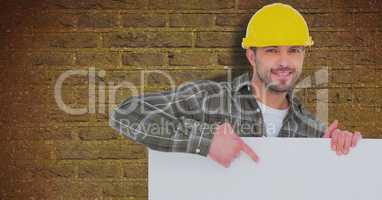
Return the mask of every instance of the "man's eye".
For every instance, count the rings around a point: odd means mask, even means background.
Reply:
[[[278,52],[277,49],[267,49],[266,52],[271,53],[277,53]]]
[[[302,50],[297,48],[293,48],[295,49],[291,49],[290,52],[291,53],[298,53],[302,52]]]

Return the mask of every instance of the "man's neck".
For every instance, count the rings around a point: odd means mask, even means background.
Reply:
[[[257,100],[266,105],[273,108],[278,109],[286,109],[290,106],[289,105],[286,95],[287,97],[287,92],[280,93],[278,92],[273,92],[266,89],[265,85],[257,80],[252,80],[251,82],[251,86],[253,90],[253,92]]]

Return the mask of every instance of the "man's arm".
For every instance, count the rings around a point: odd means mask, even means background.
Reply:
[[[136,97],[131,97],[119,105],[110,115],[110,126],[117,130],[122,134],[139,143],[143,144],[152,149],[169,152],[180,152],[195,153],[200,155],[207,156],[213,135],[214,127],[212,124],[207,124],[192,118],[191,116],[203,116],[200,103],[206,95],[206,91],[198,85],[190,84],[189,86],[183,87],[175,92],[159,93]]]

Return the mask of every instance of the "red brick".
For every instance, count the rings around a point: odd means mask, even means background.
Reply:
[[[21,11],[22,9],[35,8],[36,4],[36,2],[22,1],[10,1],[8,2],[4,2],[2,5],[2,7],[5,11],[10,10],[14,10]]]
[[[113,47],[117,48],[126,47],[191,47],[192,41],[192,34],[188,32],[130,32],[126,33],[119,33],[107,34],[104,39],[104,47]]]
[[[376,32],[374,38],[375,47],[376,47],[378,51],[379,49],[379,55],[382,55],[382,32]],[[380,63],[382,63],[381,61]]]
[[[375,105],[377,102],[377,89],[373,88],[355,88],[354,87],[353,92],[354,103],[366,105]]]
[[[342,50],[322,49],[318,49],[310,50],[311,49],[307,50],[305,55],[304,66],[308,67],[309,68],[326,67],[326,66],[330,68],[342,68],[351,66],[354,62],[354,57],[355,51],[353,50]]]
[[[326,27],[336,28],[353,29],[354,25],[353,15],[351,13],[341,12],[338,12],[334,13],[310,13],[304,14],[305,19],[307,22],[308,26],[312,28],[313,27],[317,28],[317,27],[321,28]]]
[[[165,15],[155,14],[127,14],[122,16],[122,23],[124,27],[162,27],[166,26],[166,17]]]
[[[89,142],[68,141],[64,142],[58,142],[56,146],[57,150],[56,151],[56,155],[57,159],[87,159],[85,160],[91,159],[95,159],[99,158],[98,153],[99,153],[99,149],[98,144],[94,142]]]
[[[229,52],[219,53],[218,56],[218,64],[223,65],[233,66],[242,65],[249,65],[244,51],[240,52]]]
[[[116,28],[118,25],[118,15],[115,13],[92,13],[88,14],[83,14],[79,16],[78,23],[78,27],[81,28]]]
[[[380,87],[382,87],[382,66],[380,66],[380,68],[376,70],[376,74],[375,72],[376,76],[376,85]]]
[[[96,9],[97,7],[97,0],[80,1],[74,0],[45,0],[45,4],[50,8],[63,9]]]
[[[125,65],[144,66],[163,65],[167,64],[166,53],[160,52],[125,52],[122,56],[122,63]]]
[[[79,138],[82,140],[104,140],[117,139],[117,134],[114,129],[113,129],[110,127],[88,127],[85,129],[81,129],[79,132]]]
[[[220,14],[216,16],[216,25],[221,26],[239,26],[243,28],[245,30],[248,23],[252,15],[244,14]]]
[[[305,98],[305,102],[309,104],[320,102],[325,103],[335,104],[339,104],[352,103],[353,100],[352,95],[351,88],[346,88],[344,87],[340,89],[332,88],[328,89],[328,99],[318,97],[316,93],[322,89],[310,88],[305,89],[305,95],[304,93]]]
[[[24,180],[31,180],[39,178],[71,178],[75,176],[75,165],[70,161],[66,161],[44,160],[15,160],[13,171],[10,171],[15,179]]]
[[[117,67],[119,64],[120,60],[120,56],[118,52],[87,52],[81,51],[77,53],[76,58],[76,64],[78,65],[92,67],[102,67],[100,68],[107,67]]]
[[[171,77],[171,81],[175,83],[177,85],[188,82],[188,81],[199,80],[210,80],[215,78],[226,77],[227,75],[227,71],[223,70],[216,70],[212,71],[202,70],[193,70],[171,71],[163,71],[161,72],[166,74],[166,76],[161,74],[155,73],[145,73],[144,76],[147,82],[145,83],[149,86],[152,85],[160,86],[161,84],[162,86],[166,85],[166,86],[170,84],[170,81],[167,76]]]
[[[225,48],[232,47],[240,47],[243,34],[236,32],[200,32],[197,37],[196,44],[197,47],[212,47],[210,48],[217,47]]]
[[[354,38],[354,42],[352,46],[352,47],[357,48],[361,48],[365,47],[368,48],[372,48],[376,46],[376,41],[378,41],[378,38],[376,32],[372,31],[365,30],[361,29],[356,29],[352,34]]]
[[[76,105],[77,103],[77,106],[82,105],[84,108],[89,102],[89,88],[86,86],[81,87],[77,87],[75,83],[72,85],[69,83],[61,89],[60,93],[62,98],[62,101],[67,105]],[[53,102],[51,103],[56,106],[57,106],[58,102],[55,98],[53,92],[50,98]],[[69,78],[68,81],[70,80]]]
[[[366,125],[367,124],[372,125],[377,121],[377,117],[375,109],[375,107],[359,105],[354,105],[351,110],[352,114],[351,117],[352,115],[351,123],[352,121],[353,125],[358,126]]]
[[[239,0],[238,3],[238,8],[241,9],[257,9],[263,7],[265,4],[266,6],[268,2],[264,2],[260,0]],[[253,12],[255,12],[254,10]]]
[[[88,33],[66,33],[64,34],[53,34],[41,35],[37,35],[33,38],[34,40],[34,46],[37,48],[93,48],[97,47],[98,38],[98,34]]]
[[[340,67],[349,66],[353,64],[354,51],[350,50],[351,51],[341,51],[329,50],[325,50],[328,51],[328,55],[327,60],[328,58],[328,64],[330,68]]]
[[[377,105],[375,109],[376,115],[377,117],[380,116],[381,116],[382,112],[382,107],[380,103],[379,105]],[[379,118],[376,118],[376,125],[381,128],[382,128],[382,122]],[[381,134],[382,132],[378,132],[378,133],[380,136],[380,138],[382,138],[382,134]],[[378,98],[381,98],[380,95],[381,97],[380,93],[376,94],[380,97]]]
[[[358,46],[358,44],[355,44],[355,37],[353,33],[351,32],[346,31],[330,32],[315,32],[311,31],[311,34],[313,39],[315,43],[315,47],[349,47]]]
[[[211,52],[180,52],[176,51],[178,52],[169,52],[169,61],[170,65],[185,65],[198,66],[209,65],[214,64],[215,58],[214,54]]]
[[[359,125],[355,126],[350,126],[351,130],[358,131],[362,134],[363,138],[373,139],[381,139],[382,137],[381,133],[382,129],[381,127],[377,127],[368,125]]]
[[[132,180],[128,181],[123,181],[105,182],[100,185],[103,189],[103,195],[106,197],[128,197],[132,198],[147,197],[148,191],[147,185],[147,181],[145,180]]]
[[[375,49],[371,48],[367,48],[365,49],[359,50],[354,52],[354,64],[357,65],[372,65],[377,64],[378,60],[378,56]]]
[[[234,4],[235,4],[234,0],[158,0],[150,2],[150,8],[153,9],[167,9],[186,10],[214,10],[227,9],[234,8]]]
[[[0,194],[1,199],[26,199],[30,198],[37,199],[51,199],[53,198],[50,192],[50,188],[49,186],[51,185],[52,179],[44,179],[22,180],[13,180],[9,178],[10,181],[2,180],[7,183],[6,187],[2,187],[1,190],[2,194]]]
[[[381,89],[380,88],[376,88],[375,91],[376,91],[375,94],[375,104],[378,105],[382,105],[382,93],[380,91]]]
[[[1,45],[0,46],[0,50],[2,51],[6,51],[11,45],[9,43],[10,41],[8,39],[5,34],[1,34],[3,35],[0,35],[0,44],[3,44]]]
[[[23,49],[32,49],[36,47],[36,44],[38,40],[41,40],[41,37],[34,36],[30,34],[14,34],[16,35],[12,35],[12,37],[6,35],[4,38],[0,37],[0,41],[1,41],[3,45],[0,46],[0,48],[5,49],[18,49],[16,50]]]
[[[337,119],[340,123],[341,125],[346,122],[350,122],[351,120],[351,116],[353,115],[352,110],[352,104],[329,104],[329,120],[330,122]]]
[[[333,7],[336,8],[343,8],[347,9],[349,8],[366,9],[374,11],[382,9],[382,6],[378,0],[353,0],[349,2],[350,1],[342,0],[336,0],[332,2]]]
[[[2,13],[0,16],[0,31],[3,33],[10,33],[14,34],[27,33],[31,33],[33,30],[34,26],[34,22],[32,17],[28,17],[34,15],[33,11],[29,10],[23,10],[11,9],[8,13],[2,4]]]
[[[80,180],[72,179],[54,179],[49,185],[48,190],[49,188],[49,193],[53,196],[49,199],[59,197],[63,199],[96,199],[102,196],[102,189],[100,186],[100,182],[93,179],[84,179]]]
[[[18,160],[47,159],[52,159],[53,146],[44,142],[34,141],[23,141],[19,140],[21,141],[13,142],[12,145],[14,149],[13,152],[15,153],[13,154],[14,158]]]
[[[36,31],[51,31],[55,32],[60,31],[75,31],[73,30],[77,27],[78,17],[78,16],[74,14],[62,13],[49,13],[41,12],[43,13],[39,13],[34,17],[35,21],[33,24],[35,27]]]
[[[125,1],[127,0],[121,1],[111,1],[97,0],[98,6],[103,9],[114,9],[121,10],[119,9],[130,10],[135,9],[140,10],[144,9],[148,6],[149,2],[149,0],[131,1]]]
[[[147,151],[145,146],[141,145],[126,145],[126,143],[122,143],[118,141],[110,141],[108,142],[102,142],[99,146],[98,144],[98,149],[99,151],[97,157],[103,159],[141,159],[146,157]]]
[[[170,15],[170,23],[169,21],[170,26],[175,27],[211,27],[213,24],[213,15],[205,14],[172,14],[174,15]]]
[[[123,165],[124,177],[128,178],[141,179],[146,179],[148,176],[148,165],[146,161],[137,161],[131,162],[133,161],[126,161],[128,162],[124,162]]]
[[[328,56],[329,58],[330,51],[325,49],[314,49],[316,50],[307,49],[305,54],[304,65],[305,66],[309,68],[316,66],[324,65],[327,66],[329,65],[329,61]],[[315,40],[315,38],[312,39]]]
[[[381,30],[382,28],[382,16],[379,11],[375,13],[354,13],[354,19],[355,27],[360,30],[370,29],[371,30]]]
[[[47,108],[44,106],[40,106],[36,105],[32,108],[27,108],[31,106],[27,104],[17,104],[12,106],[10,110],[14,110],[14,112],[10,113],[8,118],[3,121],[9,123],[32,124],[47,123],[47,120],[52,123],[55,122],[66,122],[70,121],[85,122],[89,120],[89,116],[84,114],[85,115],[73,115],[62,111],[56,106],[50,106]],[[74,105],[68,105],[73,106]]]
[[[309,0],[290,0],[286,1],[283,1],[283,3],[288,4],[295,8],[319,8],[326,7],[329,5],[330,1],[328,0],[319,1]],[[238,5],[239,9],[253,9],[260,8],[272,2],[259,0],[239,0]]]
[[[353,85],[356,86],[372,86],[374,85],[376,80],[377,80],[375,67],[371,66],[353,66],[352,71],[352,77]]]
[[[372,59],[374,60],[376,65],[379,66],[381,66],[382,64],[382,48],[376,47],[376,49],[372,49],[369,51],[373,51],[372,55]],[[382,33],[381,36],[382,38]]]
[[[114,71],[110,71],[107,73],[106,74],[104,78],[103,77],[104,82],[108,82],[109,84],[109,88],[110,90],[114,90],[114,86],[116,86],[124,82],[125,81],[127,81],[131,83],[135,86],[139,86],[141,83],[141,73],[145,73],[145,71],[129,71],[129,69],[120,69],[122,70]],[[134,88],[128,88],[124,87],[127,91],[132,92]]]
[[[350,70],[331,70],[327,73],[329,73],[329,84],[334,84],[336,85],[341,84],[339,85],[349,84],[353,83],[352,71]]]
[[[10,129],[9,131],[11,140],[26,140],[30,141],[41,140],[70,140],[74,139],[76,134],[76,130],[75,127],[18,127],[18,128],[14,130]]]
[[[5,69],[6,67],[7,66],[11,64],[13,60],[12,58],[12,54],[14,54],[10,51],[0,51],[0,63],[1,69]]]
[[[332,88],[334,89],[328,89],[329,93],[329,103],[341,104],[351,103],[355,101],[353,96],[352,95],[352,90],[349,88],[342,88],[338,89]]]
[[[81,161],[79,165],[79,171],[78,173],[80,178],[117,178],[121,176],[120,173],[120,169],[119,164],[118,162],[110,161]]]
[[[113,98],[114,98],[114,102],[113,103],[112,99],[107,99],[107,101],[106,102],[109,107],[110,108],[114,106],[116,104],[118,104],[126,99],[130,96],[132,96],[131,91],[128,91],[130,90],[125,88],[121,88],[117,90],[109,90],[109,94],[115,94]]]
[[[37,52],[35,53],[29,54],[25,64],[29,63],[33,65],[51,65],[58,66],[69,65],[73,65],[74,61],[74,58],[73,53],[50,52]]]

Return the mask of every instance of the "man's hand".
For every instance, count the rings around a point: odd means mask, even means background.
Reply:
[[[350,149],[350,147],[354,148],[362,137],[360,132],[350,133],[352,132],[347,131],[343,131],[337,128],[338,124],[338,120],[335,120],[328,128],[324,134],[324,138],[331,138],[331,150],[336,151],[337,155],[345,155],[349,153]]]
[[[244,142],[234,131],[229,123],[225,123],[218,126],[215,130],[214,134],[208,155],[214,160],[225,167],[229,167],[230,163],[237,157],[239,156],[241,151],[244,151],[248,155],[255,161],[257,162],[259,159],[255,152],[246,144]]]

